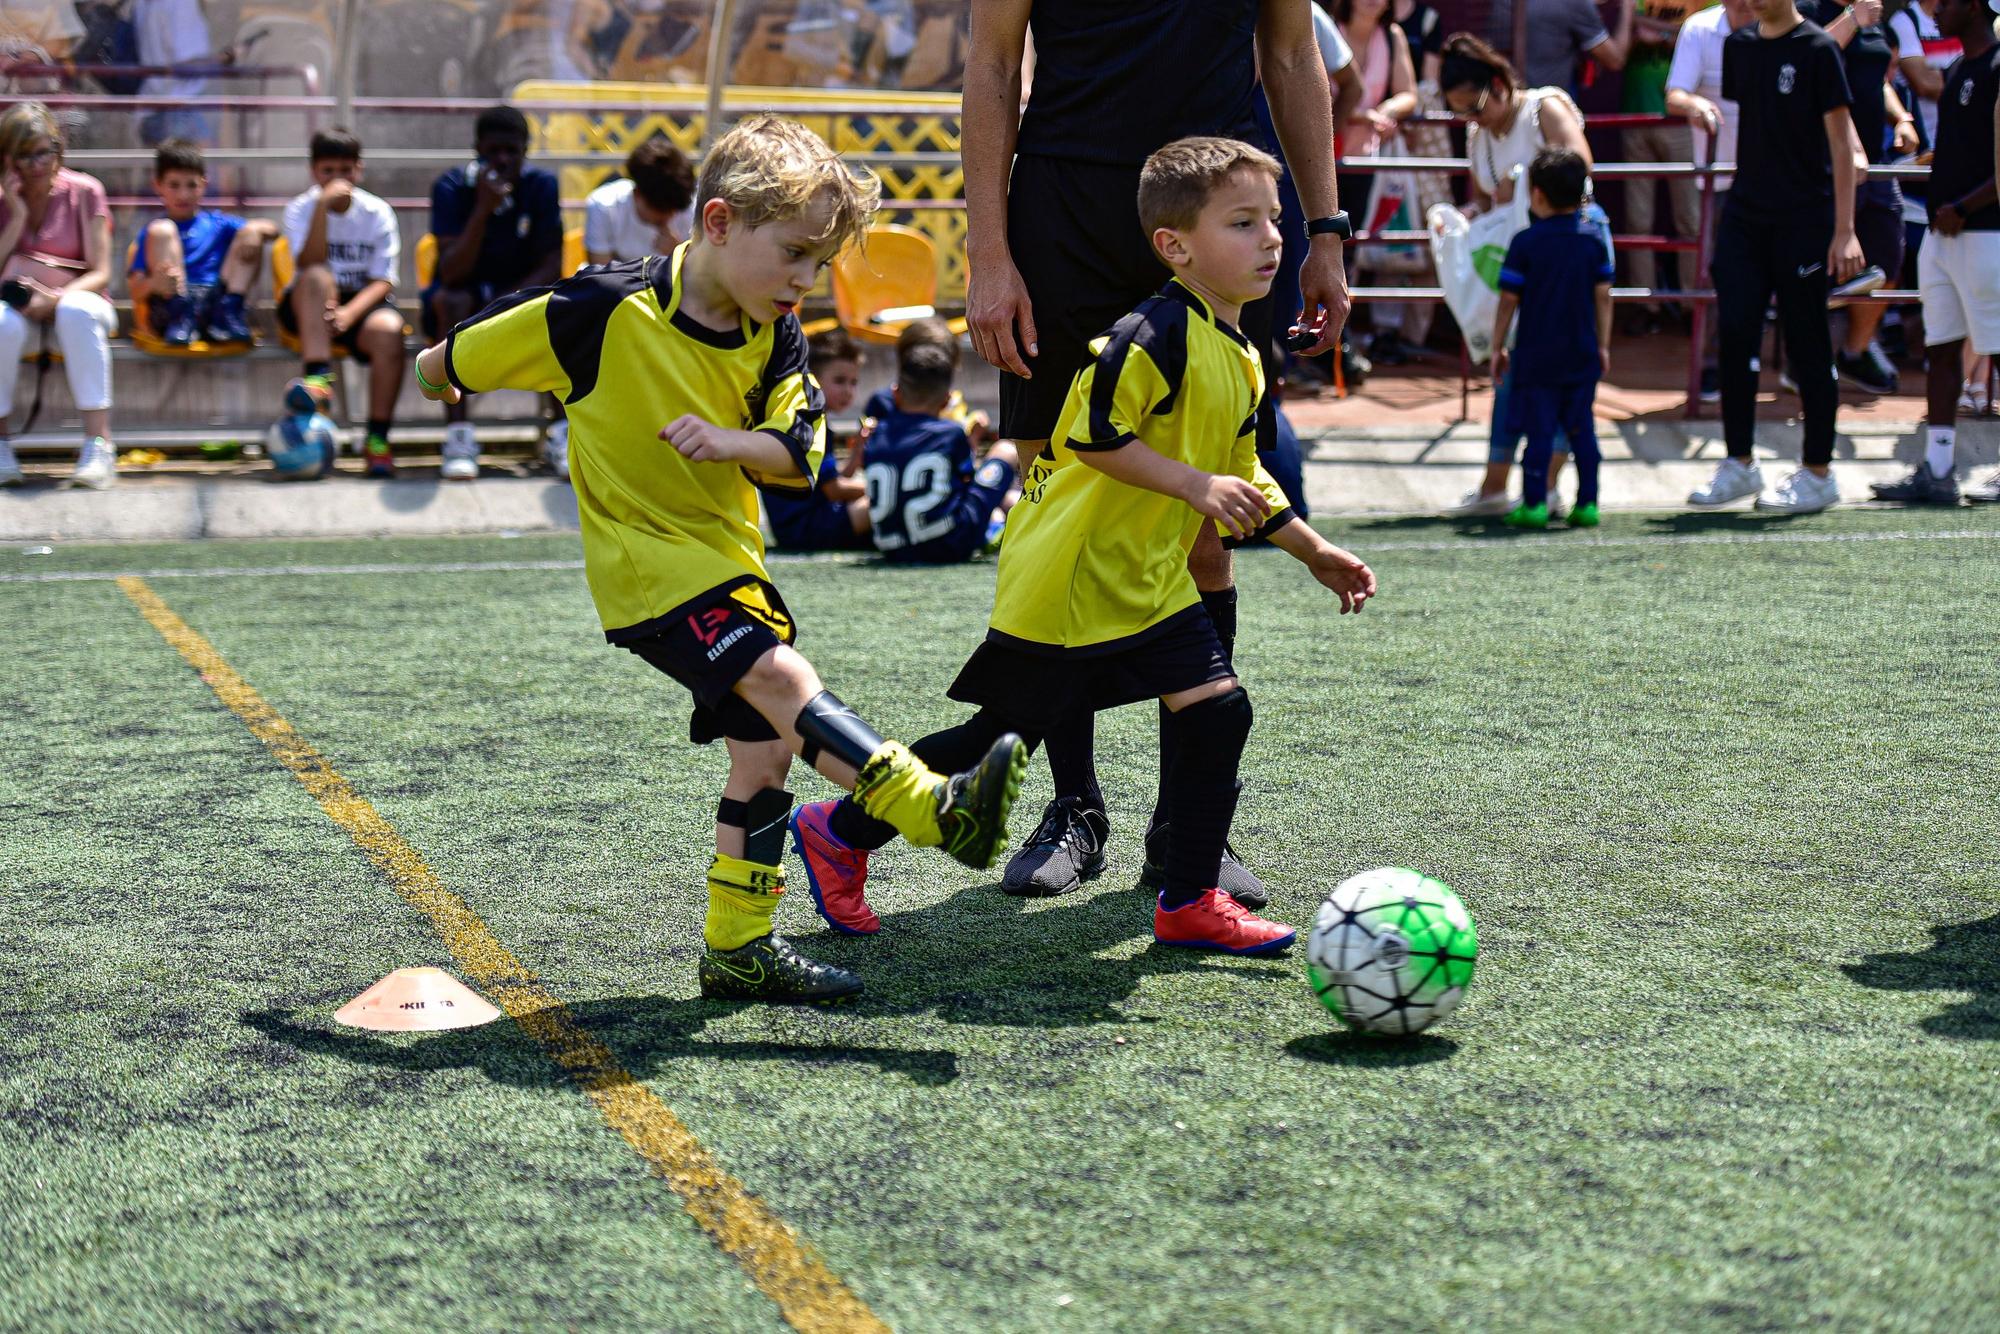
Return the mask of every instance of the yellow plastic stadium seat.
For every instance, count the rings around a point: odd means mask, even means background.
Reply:
[[[426,233],[417,240],[413,260],[414,274],[419,290],[430,287],[435,277],[438,256],[438,241],[434,234]]]
[[[584,233],[582,228],[572,228],[564,231],[561,267],[562,277],[573,276],[586,262],[587,254],[584,243]]]
[[[839,321],[857,340],[892,345],[907,325],[932,313],[937,293],[937,263],[935,247],[927,235],[904,225],[886,224],[869,228],[861,245],[850,247],[835,261],[832,271],[832,292]],[[948,321],[954,332],[963,334],[968,326],[963,318]]]
[[[153,331],[149,316],[150,299],[146,294],[133,290],[133,323],[131,337],[135,346],[149,355],[174,359],[214,359],[242,355],[250,351],[255,342],[213,343],[198,338],[185,346],[168,345]],[[136,248],[135,241],[128,245],[125,260],[125,270],[129,275]]]

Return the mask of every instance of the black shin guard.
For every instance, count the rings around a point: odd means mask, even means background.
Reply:
[[[786,826],[793,807],[793,793],[779,789],[766,788],[758,792],[747,802],[725,797],[719,801],[716,813],[717,824],[743,829],[745,838],[744,860],[764,866],[780,865],[783,855]]]
[[[1160,741],[1160,775],[1154,811],[1148,830],[1171,823],[1172,817],[1169,796],[1169,780],[1180,745],[1180,738],[1176,715],[1162,703],[1159,707]],[[1237,594],[1234,587],[1200,593],[1202,604],[1208,614],[1225,658],[1233,661],[1233,649],[1237,633]]]
[[[1183,708],[1174,717],[1180,743],[1165,794],[1173,816],[1163,868],[1165,885],[1161,900],[1170,909],[1190,903],[1218,882],[1222,857],[1239,792],[1238,769],[1254,716],[1247,694],[1239,687],[1227,693]]]
[[[828,690],[823,690],[805,704],[793,726],[802,740],[801,757],[811,767],[822,752],[859,771],[884,744],[884,738]]]

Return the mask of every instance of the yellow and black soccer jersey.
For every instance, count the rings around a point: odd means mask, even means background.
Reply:
[[[1255,413],[1265,387],[1260,359],[1239,331],[1217,321],[1203,299],[1179,282],[1171,282],[1092,343],[1093,359],[1074,380],[1049,446],[1026,474],[1022,501],[1010,512],[1001,553],[990,636],[1031,650],[1105,652],[1141,645],[1148,630],[1200,600],[1186,562],[1204,518],[1180,499],[1127,485],[1077,461],[1076,453],[1117,449],[1134,440],[1198,469],[1253,480],[1264,492],[1271,514],[1259,533],[1269,533],[1293,517],[1281,490],[1256,461]]]
[[[554,392],[563,399],[570,424],[570,468],[580,513],[587,579],[608,639],[618,643],[642,637],[686,605],[722,586],[740,586],[739,598],[789,641],[795,630],[765,570],[756,485],[809,491],[824,452],[823,396],[807,370],[807,346],[795,315],[768,326],[746,320],[727,333],[706,328],[680,311],[685,243],[671,254],[589,269],[551,288],[532,289],[497,303],[452,331],[447,343],[447,374],[461,390],[521,389]],[[757,477],[731,463],[689,461],[657,433],[685,413],[725,428],[766,431],[784,442],[798,470],[797,476]]]

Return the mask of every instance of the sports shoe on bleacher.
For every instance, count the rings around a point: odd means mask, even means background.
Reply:
[[[75,469],[65,485],[69,487],[102,490],[116,483],[118,470],[115,450],[105,437],[94,436],[87,439],[80,451]]]
[[[18,485],[25,479],[10,443],[0,439],[0,487],[8,487]]]
[[[363,454],[367,476],[377,478],[394,478],[396,471],[395,461],[389,442],[381,436],[370,433],[363,444]]]
[[[442,449],[441,477],[448,480],[473,480],[479,476],[479,449],[473,426],[468,422],[448,423]]]
[[[246,343],[252,341],[252,332],[248,323],[244,295],[236,293],[223,293],[214,300],[207,318],[206,336],[209,341],[220,343]]]
[[[189,297],[184,294],[164,299],[164,323],[159,335],[162,342],[170,346],[185,347],[194,342],[200,332],[193,317],[192,303]]]

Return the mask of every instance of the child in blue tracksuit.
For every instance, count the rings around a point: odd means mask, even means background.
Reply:
[[[876,394],[866,408],[875,425],[865,444],[865,478],[874,545],[890,562],[959,563],[984,550],[998,521],[1015,499],[1019,466],[1017,452],[1009,442],[996,442],[976,467],[967,416],[953,410],[956,342],[907,338],[899,341],[897,379],[893,392]]]
[[[1509,409],[1527,441],[1523,465],[1523,500],[1504,519],[1511,526],[1540,529],[1549,526],[1548,471],[1557,432],[1567,435],[1578,472],[1577,502],[1567,520],[1573,528],[1597,526],[1601,456],[1593,424],[1596,382],[1608,371],[1613,270],[1599,229],[1580,213],[1589,183],[1587,163],[1570,148],[1545,148],[1532,161],[1528,173],[1534,222],[1513,238],[1502,268],[1493,342],[1496,377],[1511,369],[1513,390]],[[1514,349],[1508,353],[1506,338],[1518,310],[1521,325]]]

